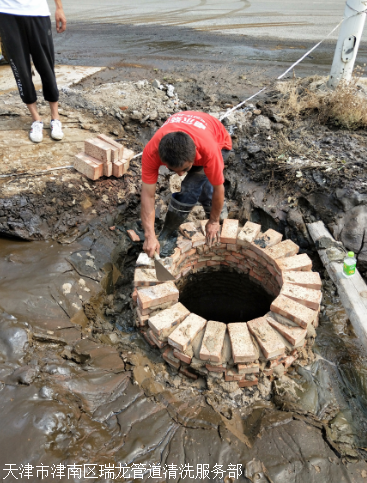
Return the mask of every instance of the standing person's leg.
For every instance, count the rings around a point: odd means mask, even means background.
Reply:
[[[30,58],[30,52],[28,43],[27,24],[27,17],[0,13],[0,33],[7,56],[14,75],[20,96],[22,100],[27,106],[31,114],[33,122],[30,134],[31,141],[38,142],[42,141],[42,133],[43,125],[36,106],[37,96],[32,80],[32,76]]]
[[[51,111],[51,135],[53,139],[59,140],[63,138],[61,122],[59,121],[58,106],[59,92],[57,86],[54,68],[54,62],[55,60],[50,17],[33,17],[30,26],[30,31],[32,36],[30,40],[30,50],[34,65],[42,80],[43,94],[45,100],[49,102]]]

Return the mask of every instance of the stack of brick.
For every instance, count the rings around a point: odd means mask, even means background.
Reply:
[[[129,168],[130,161],[134,154],[134,152],[124,147],[113,139],[105,135],[101,134],[96,137],[85,140],[84,147],[84,152],[75,155],[74,164],[75,169],[90,179],[96,180],[103,176],[111,177],[109,176],[121,177],[126,173]]]
[[[134,277],[135,289],[133,296],[136,306],[137,319],[136,323],[149,343],[162,350],[162,357],[167,363],[187,376],[194,378],[213,372],[226,381],[236,381],[240,387],[256,386],[260,372],[271,378],[278,365],[282,365],[285,371],[294,363],[306,344],[308,333],[314,334],[314,329],[310,330],[310,326],[317,327],[321,300],[321,280],[319,274],[311,271],[313,263],[306,254],[298,255],[299,247],[290,240],[282,241],[282,235],[271,229],[261,234],[261,226],[249,221],[240,229],[238,220],[224,220],[219,242],[210,247],[205,244],[205,221],[181,225],[176,247],[173,254],[164,260],[165,265],[178,281],[190,273],[201,271],[216,271],[224,267],[247,274],[253,282],[259,284],[275,298],[270,307],[270,311],[255,320],[226,324],[215,321],[208,321],[189,311],[178,301],[179,292],[173,282],[160,283],[155,277],[154,262],[142,253],[138,259]]]

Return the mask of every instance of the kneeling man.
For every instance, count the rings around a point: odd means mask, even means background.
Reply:
[[[163,229],[159,237],[161,241],[167,239],[187,218],[192,208],[198,203],[202,205],[209,220],[206,226],[206,236],[209,244],[217,237],[219,229],[219,220],[227,217],[224,201],[225,192],[223,171],[224,167],[223,157],[227,156],[232,147],[231,139],[221,122],[209,114],[192,111],[186,111],[171,116],[166,122],[155,134],[143,151],[142,162],[141,218],[145,234],[144,251],[152,258],[155,252],[159,253],[160,244],[155,234],[154,226],[155,216],[155,194],[159,168],[162,164],[180,176],[187,174],[182,183],[180,192],[172,194]]]

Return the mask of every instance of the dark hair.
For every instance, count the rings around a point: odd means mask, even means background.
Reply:
[[[178,131],[169,133],[162,137],[161,141],[160,141],[158,150],[161,161],[170,167],[175,168],[180,168],[187,162],[193,163],[196,155],[196,147],[194,142],[189,135],[181,131]]]

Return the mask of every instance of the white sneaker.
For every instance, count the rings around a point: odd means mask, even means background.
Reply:
[[[51,133],[51,137],[55,140],[62,140],[64,135],[62,129],[62,123],[58,120],[51,120],[50,125]]]
[[[30,140],[35,143],[40,143],[43,139],[43,122],[41,121],[34,121],[32,124],[31,129],[29,133]]]

